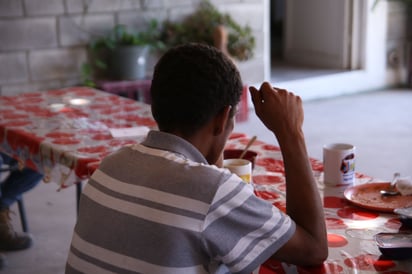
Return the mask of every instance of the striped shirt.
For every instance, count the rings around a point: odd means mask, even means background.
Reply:
[[[173,273],[180,274],[203,273],[250,273],[267,259],[291,238],[295,230],[295,224],[289,217],[278,210],[269,203],[256,197],[251,186],[242,182],[238,176],[231,174],[228,170],[209,165],[204,157],[195,147],[185,140],[173,135],[157,131],[151,131],[143,143],[123,148],[104,159],[85,187],[81,197],[79,215],[74,231],[65,273]]]

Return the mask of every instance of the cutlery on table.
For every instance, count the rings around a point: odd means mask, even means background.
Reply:
[[[398,172],[394,173],[394,176],[390,185],[388,189],[384,190],[380,190],[381,195],[386,196],[395,196],[400,194],[400,192],[395,189],[395,187],[396,183],[400,176],[400,174],[401,173]]]

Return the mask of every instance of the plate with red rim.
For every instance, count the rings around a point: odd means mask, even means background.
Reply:
[[[387,190],[390,186],[390,182],[372,182],[349,187],[344,191],[344,196],[348,201],[357,206],[374,211],[387,212],[393,213],[395,209],[400,208],[412,206],[412,195],[381,196],[380,190]]]

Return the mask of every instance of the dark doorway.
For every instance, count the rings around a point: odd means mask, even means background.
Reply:
[[[285,0],[270,0],[270,29],[271,38],[270,36],[271,52],[271,62],[272,64],[283,61],[283,43],[284,27],[285,5]]]

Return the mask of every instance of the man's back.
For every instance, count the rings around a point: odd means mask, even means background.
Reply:
[[[262,224],[271,219],[271,205],[264,203],[255,204],[257,198],[253,196],[253,191],[235,176],[212,165],[208,165],[200,153],[182,139],[158,132],[151,132],[149,139],[145,142],[146,146],[140,145],[124,148],[114,154],[107,157],[85,188],[81,201],[81,208],[78,222],[76,226],[66,273],[78,273],[74,270],[89,273],[97,273],[103,270],[111,270],[117,273],[203,273],[214,272],[223,267],[220,256],[227,256],[226,260],[236,266],[236,258],[240,258],[252,251],[236,245],[244,238],[247,247],[246,236],[253,232],[257,235],[268,231],[255,232]],[[256,206],[256,210],[266,210],[269,214],[262,219],[254,218],[252,212],[243,212],[238,206],[250,203]],[[280,215],[277,221],[285,227],[285,232],[280,232],[275,237],[284,237],[286,241],[294,230],[288,218]],[[238,217],[243,219],[244,226],[238,226],[231,220]],[[248,214],[253,223],[249,223],[244,214]],[[280,240],[273,248],[280,246]],[[250,256],[252,262],[257,258]]]

